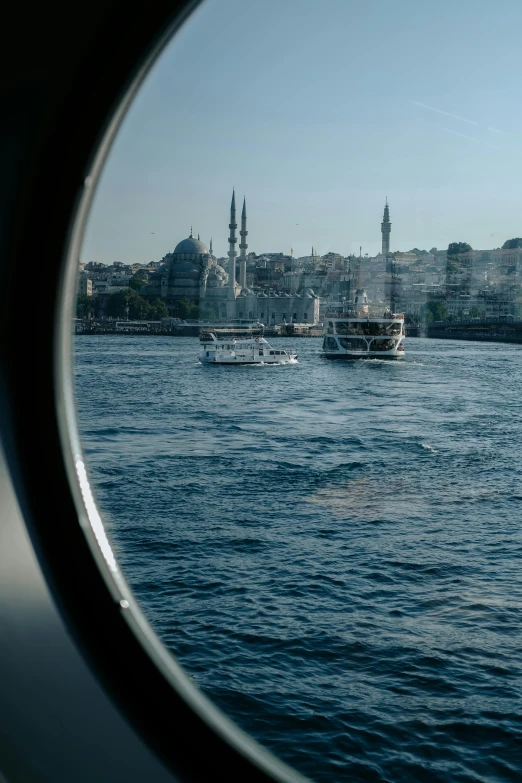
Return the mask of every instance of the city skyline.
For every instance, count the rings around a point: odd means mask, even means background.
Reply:
[[[301,256],[296,254],[293,249],[269,248],[268,244],[261,253],[254,251],[255,255],[282,253],[287,256],[292,256],[297,259],[315,257],[319,258],[332,252],[343,257],[365,255],[371,257],[376,257],[380,255],[392,255],[397,252],[407,253],[416,249],[428,251],[435,249],[439,251],[445,251],[452,242],[464,241],[471,245],[473,250],[491,250],[500,249],[506,241],[516,237],[506,237],[497,245],[492,244],[487,247],[477,247],[467,240],[453,239],[439,247],[431,246],[427,243],[422,243],[418,246],[412,247],[391,248],[392,236],[392,223],[390,219],[390,204],[386,197],[384,205],[384,212],[382,216],[379,230],[381,237],[379,241],[371,243],[374,248],[379,244],[379,249],[370,255],[362,246],[349,253],[339,253],[334,249],[322,253],[319,247],[312,245],[310,252],[306,252]],[[208,240],[191,225],[187,237],[200,239],[209,249],[210,254],[213,254],[213,248],[214,238],[212,237]],[[230,249],[219,255],[214,253],[215,258],[216,256],[228,262]],[[246,196],[243,197],[242,220],[246,218]],[[121,259],[113,259],[107,263],[121,262]],[[148,259],[142,263],[162,260],[158,259]],[[386,224],[385,232],[387,239],[383,239],[383,228]],[[174,248],[170,248],[164,253],[167,255],[172,252]],[[245,245],[243,258],[246,258],[246,249],[249,245]],[[130,265],[138,261],[124,262]],[[81,263],[87,263],[87,259],[82,259]],[[186,237],[181,237],[178,241],[182,241]],[[98,259],[88,259],[93,262]],[[243,281],[244,272],[241,277]],[[241,226],[244,231],[245,226]]]
[[[505,25],[502,14],[483,3],[462,2],[456,9],[446,0],[434,10],[406,0],[396,3],[392,15],[382,13],[383,4],[375,0],[366,5],[329,0],[319,8],[308,0],[267,3],[265,15],[254,5],[243,6],[236,0],[204,3],[162,54],[135,100],[112,149],[96,195],[81,260],[137,262],[159,260],[193,229],[208,244],[212,236],[215,256],[227,256],[227,202],[234,186],[239,202],[246,194],[249,210],[249,252],[279,252],[309,255],[312,244],[321,255],[331,252],[376,255],[382,246],[379,225],[386,196],[392,213],[393,229],[390,250],[406,251],[414,247],[444,249],[451,241],[464,241],[478,248],[499,248],[505,240],[521,234],[518,147],[522,118],[516,74],[517,24]],[[228,29],[235,42],[232,53],[220,43],[220,31]],[[522,10],[513,3],[504,3],[512,16],[522,21]]]

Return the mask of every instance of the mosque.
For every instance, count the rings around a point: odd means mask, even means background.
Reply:
[[[230,212],[228,257],[230,274],[218,264],[212,250],[212,239],[209,250],[199,237],[194,237],[191,229],[190,236],[178,243],[173,252],[166,255],[159,270],[149,276],[149,283],[139,292],[148,298],[161,298],[168,307],[181,299],[187,298],[214,315],[211,316],[220,321],[229,321],[238,319],[259,320],[268,325],[283,323],[317,323],[319,319],[319,300],[309,288],[304,294],[272,293],[256,293],[247,287],[247,216],[245,199],[242,208],[239,250],[239,281],[236,274],[237,244],[236,231],[238,227],[236,219],[235,194],[233,191]]]

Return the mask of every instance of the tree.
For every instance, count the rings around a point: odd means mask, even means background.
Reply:
[[[173,305],[173,312],[175,316],[184,319],[197,319],[199,315],[199,309],[195,303],[186,297],[184,297]]]
[[[210,322],[215,321],[217,317],[215,308],[210,306],[200,307],[199,310],[200,320],[206,322]]]
[[[146,281],[135,276],[134,276],[129,280],[128,285],[131,289],[137,291],[138,293],[140,289],[145,285],[146,285]]]
[[[124,318],[128,315],[131,320],[146,320],[149,316],[150,307],[147,300],[132,289],[126,288],[109,296],[106,309],[106,313],[109,317],[118,318]]]
[[[436,320],[443,320],[447,317],[448,313],[447,307],[443,301],[438,301],[437,303],[436,312],[436,316],[437,316]]]
[[[463,253],[471,251],[472,247],[468,243],[462,242],[454,242],[449,244],[447,252],[447,256],[454,256]]]
[[[76,314],[78,318],[84,319],[89,317],[94,314],[95,308],[95,303],[92,297],[85,294],[79,294],[77,298]]]
[[[511,249],[522,248],[522,238],[515,238],[513,239],[508,240],[502,245],[502,249]]]
[[[432,247],[429,252],[430,254],[434,254],[437,253],[437,249],[436,247]]]
[[[446,319],[447,315],[447,309],[445,303],[440,300],[434,300],[426,303],[421,312],[421,316],[427,323],[431,323],[434,321],[442,321]]]
[[[133,320],[145,320],[149,319],[150,306],[147,300],[131,289],[130,288],[128,298],[129,318]]]
[[[106,310],[106,315],[113,318],[123,318],[127,315],[128,295],[130,293],[130,289],[126,290],[123,290],[110,295],[107,301]]]
[[[149,314],[148,316],[150,320],[159,320],[163,318],[168,316],[168,312],[167,308],[162,300],[156,298],[149,303]]]
[[[476,306],[474,306],[470,308],[469,314],[471,318],[476,318],[480,317],[481,314],[479,310]]]

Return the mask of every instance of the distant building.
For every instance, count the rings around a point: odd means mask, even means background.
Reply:
[[[81,271],[78,277],[77,294],[83,295],[92,296],[93,292],[93,283],[88,274],[84,271]]]
[[[262,282],[267,289],[261,293],[247,287],[247,265],[255,260],[247,255],[247,224],[246,201],[244,201],[241,218],[239,268],[236,275],[237,242],[236,231],[238,227],[236,220],[235,196],[233,192],[230,210],[228,263],[226,269],[218,263],[214,255],[199,238],[193,237],[192,228],[189,237],[178,243],[173,253],[167,254],[156,271],[149,273],[148,284],[141,288],[140,293],[149,298],[160,298],[169,306],[185,298],[199,305],[201,310],[205,309],[205,317],[223,321],[242,319],[259,320],[270,325],[284,323],[317,323],[319,315],[319,300],[310,288],[302,294],[292,294],[271,290],[275,283],[279,285],[285,272],[285,266],[291,266],[292,259],[282,254],[267,254],[261,259],[256,259],[255,278],[266,277]],[[250,279],[254,279],[251,272]]]
[[[388,256],[390,251],[391,221],[390,223],[389,208],[388,203],[386,198],[385,208],[384,209],[383,220],[381,224],[382,242],[382,250],[381,252],[384,257]]]

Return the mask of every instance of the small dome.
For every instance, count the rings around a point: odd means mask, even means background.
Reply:
[[[190,237],[179,242],[174,251],[173,255],[188,254],[198,255],[207,254],[209,252],[205,244],[191,235]]]
[[[314,296],[314,292],[312,288],[307,288],[304,293],[313,297]]]
[[[224,268],[218,265],[215,265],[210,269],[209,276],[214,276],[222,278],[226,278],[229,276],[228,275]]]

